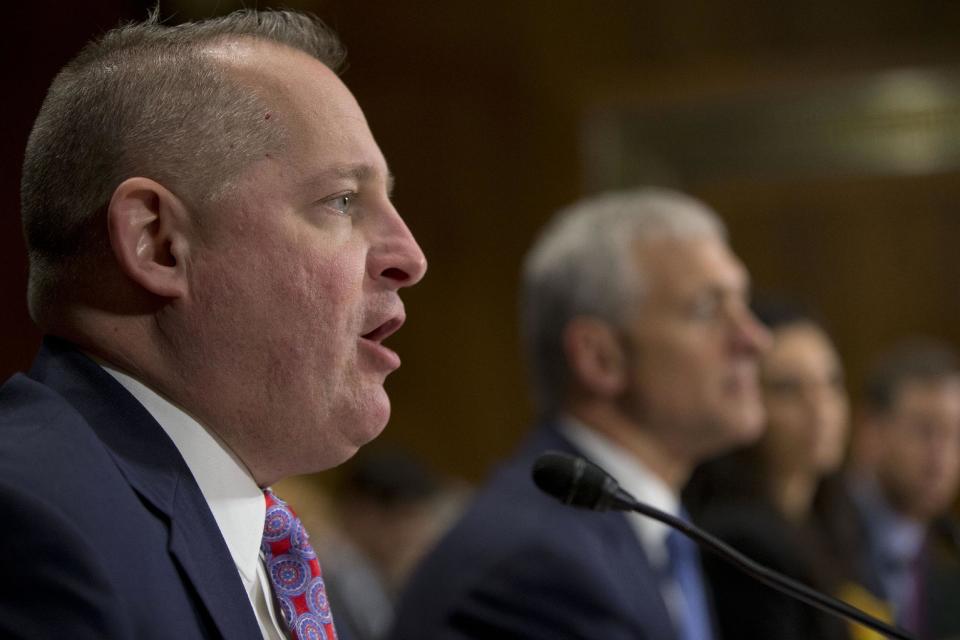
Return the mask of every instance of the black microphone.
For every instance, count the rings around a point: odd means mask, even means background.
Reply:
[[[598,511],[616,510],[635,511],[652,518],[678,530],[704,548],[716,554],[746,574],[771,587],[830,614],[848,619],[868,627],[888,637],[903,640],[914,640],[913,636],[878,619],[844,602],[815,590],[754,561],[703,530],[681,519],[638,501],[620,487],[616,480],[600,467],[583,458],[550,450],[538,457],[533,466],[533,479],[538,488],[568,505]]]

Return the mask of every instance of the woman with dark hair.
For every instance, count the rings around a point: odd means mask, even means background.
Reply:
[[[835,348],[821,325],[808,315],[781,306],[760,308],[756,313],[772,332],[772,345],[761,359],[761,381],[768,423],[763,437],[753,446],[702,465],[690,482],[685,497],[693,516],[702,526],[752,558],[817,589],[838,594],[854,572],[833,551],[837,538],[846,536],[836,517],[839,497],[828,478],[842,463],[848,428],[849,407],[842,366]],[[741,640],[841,640],[851,637],[843,622],[754,581],[710,554],[704,554],[704,567],[713,591],[718,621],[723,637]]]

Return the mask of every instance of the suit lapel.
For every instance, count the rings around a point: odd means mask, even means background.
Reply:
[[[658,628],[652,637],[661,638],[676,638],[676,631],[670,621],[671,617],[660,594],[661,588],[656,571],[652,565],[625,513],[610,512],[597,519],[598,532],[605,539],[605,546],[615,558],[615,563],[619,570],[620,582],[628,589],[627,594],[632,593],[637,595],[632,601],[638,619],[645,620],[647,626],[654,625]],[[553,425],[539,427],[524,449],[528,462],[527,467],[545,450],[554,450],[579,456],[587,457]],[[659,594],[650,598],[649,594]]]
[[[204,497],[176,447],[152,416],[111,376],[95,363],[62,340],[46,338],[30,376],[57,391],[75,407],[101,439],[130,485],[150,507],[168,518],[170,532],[169,551],[183,570],[223,638],[261,638],[259,627],[235,564]]]
[[[224,638],[261,637],[258,625],[238,573],[237,569],[206,503],[192,477],[183,477],[175,493],[171,520],[170,551],[183,568]]]
[[[676,638],[676,630],[671,622],[672,618],[662,597],[660,597],[662,587],[659,577],[659,573],[653,566],[638,539],[636,532],[624,514],[617,514],[617,518],[609,518],[607,533],[611,546],[616,545],[623,549],[623,553],[618,554],[620,574],[624,584],[632,583],[631,592],[637,595],[632,599],[641,618],[647,620],[649,624],[659,626],[655,638]],[[649,594],[657,594],[658,597],[649,597]]]

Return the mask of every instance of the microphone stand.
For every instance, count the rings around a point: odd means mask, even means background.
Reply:
[[[568,505],[596,511],[619,510],[634,511],[663,523],[679,531],[702,547],[714,553],[746,574],[771,587],[814,607],[834,615],[855,621],[887,637],[902,640],[915,640],[907,632],[887,624],[848,604],[813,589],[756,562],[710,534],[685,521],[639,501],[619,486],[615,479],[600,467],[583,458],[556,451],[548,451],[539,456],[533,467],[533,481],[542,491]]]
[[[617,508],[627,508],[661,522],[679,531],[696,542],[702,547],[716,554],[750,576],[771,587],[789,594],[801,601],[832,614],[851,619],[887,637],[902,640],[915,640],[913,636],[902,630],[887,624],[842,601],[819,592],[797,581],[772,570],[754,561],[717,538],[681,519],[638,501],[622,490],[617,490],[616,498]]]

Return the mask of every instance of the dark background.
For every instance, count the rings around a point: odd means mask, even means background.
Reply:
[[[513,446],[532,418],[515,329],[517,274],[522,254],[551,211],[596,188],[654,181],[687,190],[709,201],[729,223],[734,247],[748,265],[758,288],[792,295],[821,309],[840,345],[854,393],[875,351],[907,334],[926,333],[960,343],[960,265],[956,240],[960,239],[960,100],[960,3],[880,0],[783,2],[668,0],[640,2],[630,0],[485,2],[476,0],[290,2],[319,14],[339,32],[350,53],[344,79],[357,96],[398,180],[395,200],[431,261],[424,283],[406,293],[408,324],[392,341],[405,363],[389,380],[394,416],[380,442],[409,448],[439,470],[474,480]],[[40,339],[25,313],[25,266],[18,216],[19,167],[28,130],[52,76],[85,41],[124,19],[142,19],[151,3],[105,0],[95,3],[26,2],[9,10],[3,55],[5,79],[0,180],[0,304],[0,377],[27,366]],[[160,2],[161,14],[174,22],[229,11],[235,2]]]

